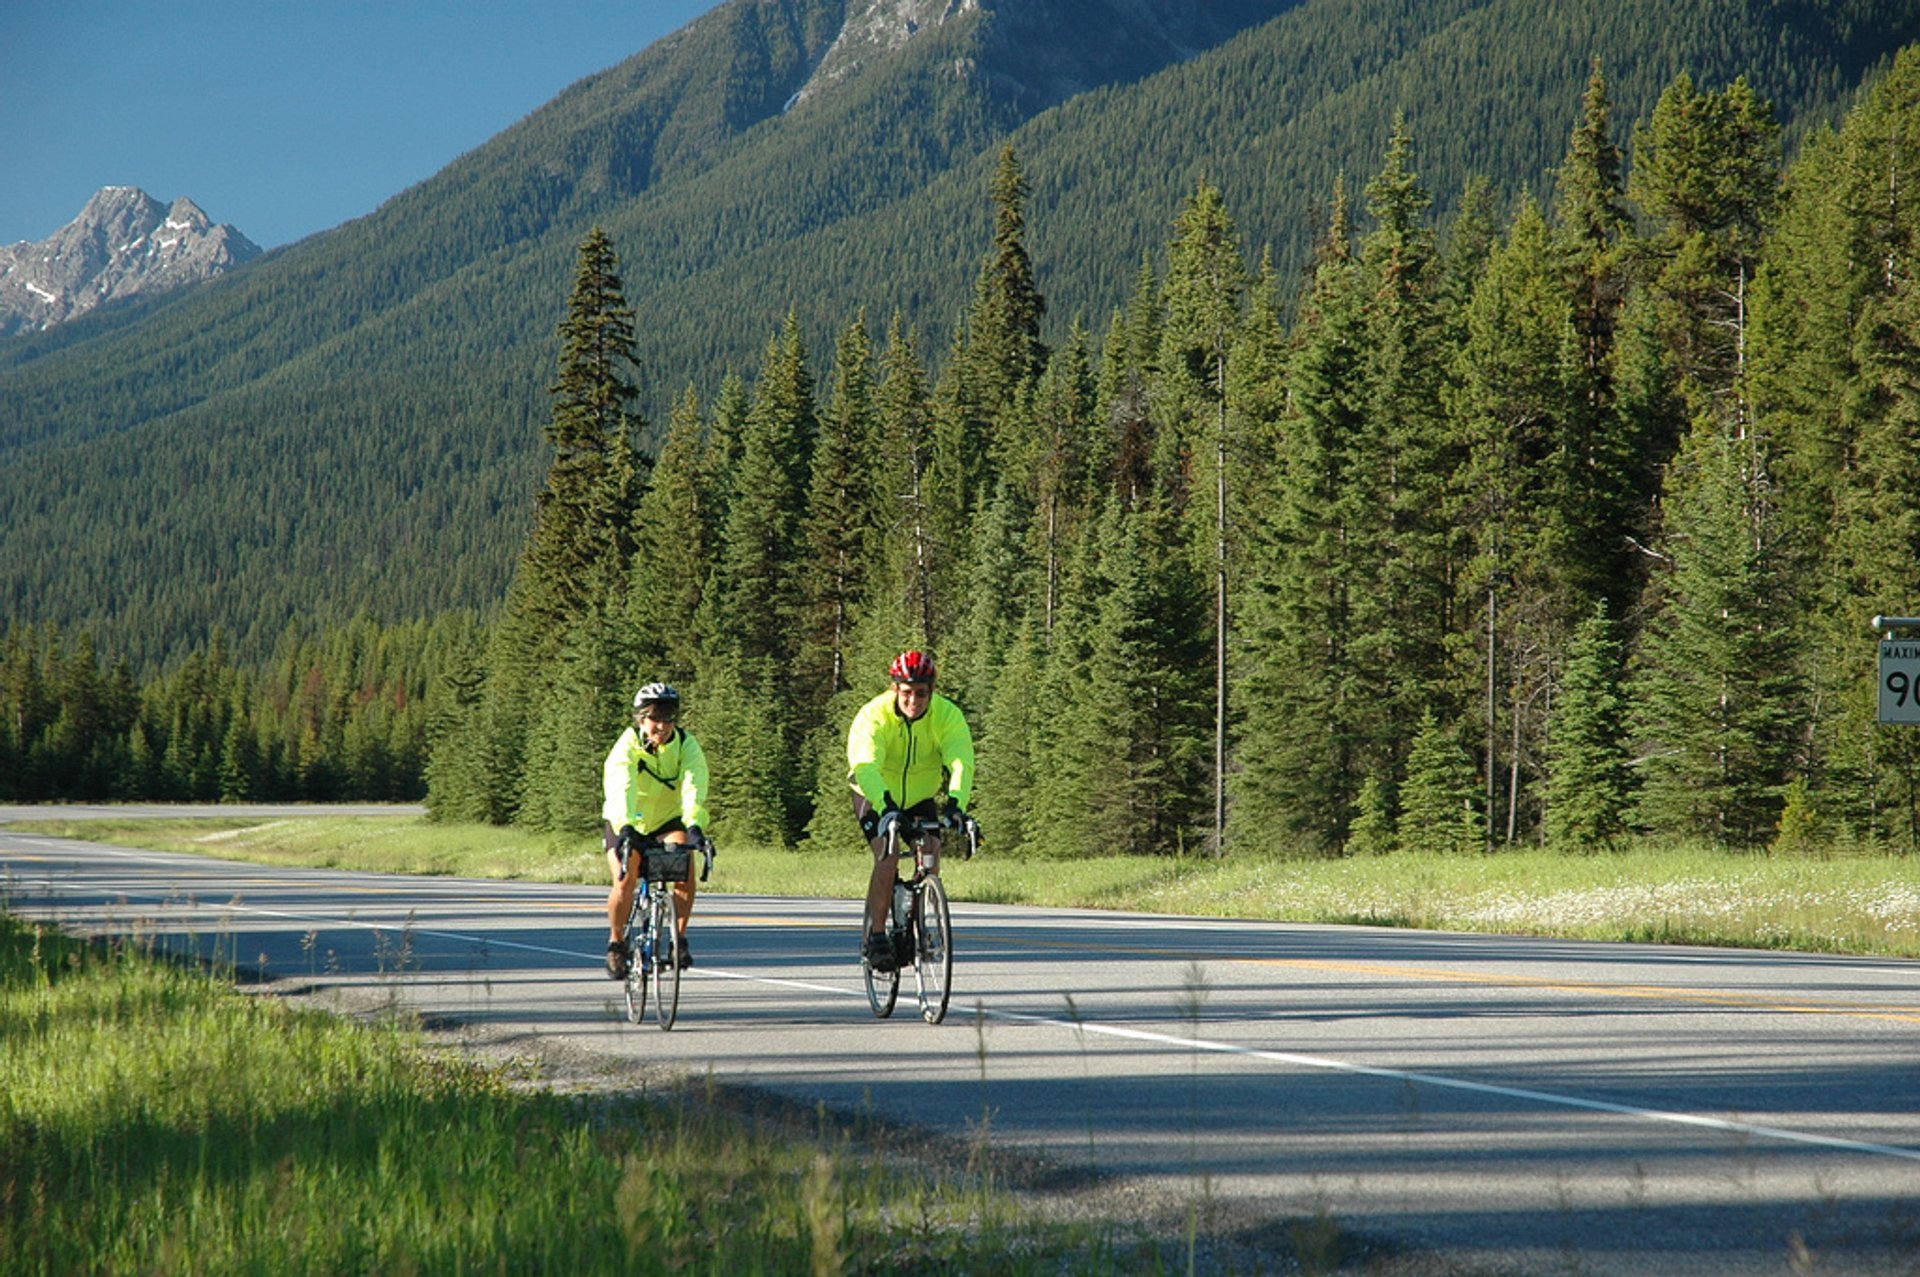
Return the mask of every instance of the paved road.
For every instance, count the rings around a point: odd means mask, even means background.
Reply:
[[[434,1014],[556,1039],[596,1052],[688,1068],[799,1099],[932,1124],[963,1139],[989,1124],[995,1140],[1145,1181],[1171,1198],[1215,1197],[1287,1219],[1328,1211],[1344,1228],[1508,1272],[1609,1274],[1916,1273],[1920,1254],[1920,962],[1571,942],[1348,927],[1315,927],[956,904],[956,1003],[946,1025],[923,1025],[906,1000],[892,1021],[871,1018],[853,959],[858,912],[851,902],[703,895],[679,1026],[671,1033],[623,1022],[615,986],[601,975],[604,894],[584,887],[280,870],[0,831],[0,889],[12,909],[84,930],[140,928],[222,951],[283,977],[382,990]],[[967,866],[954,864],[947,879],[964,897]]]

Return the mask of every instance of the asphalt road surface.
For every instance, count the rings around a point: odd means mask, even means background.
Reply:
[[[0,897],[11,911],[88,932],[140,930],[299,982],[379,991],[428,1014],[765,1089],[778,1095],[1003,1144],[1141,1183],[1172,1198],[1223,1202],[1279,1220],[1326,1215],[1354,1234],[1446,1255],[1481,1272],[1609,1274],[1920,1273],[1920,962],[1249,922],[966,904],[967,865],[949,861],[956,948],[953,1008],[943,1026],[917,1017],[908,979],[892,1020],[873,1018],[858,978],[856,903],[703,894],[676,1029],[626,1024],[617,986],[604,977],[604,891],[584,887],[276,869],[0,831]]]

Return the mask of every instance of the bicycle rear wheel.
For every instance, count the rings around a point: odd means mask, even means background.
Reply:
[[[672,892],[669,884],[662,883],[653,895],[654,904],[651,913],[654,991],[656,1020],[662,1030],[671,1030],[676,1019],[680,988],[678,941]]]
[[[923,1018],[931,1025],[942,1022],[948,1008],[952,957],[950,913],[944,888],[939,876],[928,876],[919,887],[916,911],[914,957],[917,994]]]

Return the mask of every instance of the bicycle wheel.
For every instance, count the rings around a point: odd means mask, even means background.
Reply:
[[[674,902],[670,886],[662,883],[652,897],[653,973],[656,1020],[662,1030],[670,1030],[675,1023],[680,989],[680,972]]]
[[[637,895],[630,911],[625,935],[628,952],[628,965],[624,986],[627,1016],[630,1023],[639,1024],[644,1018],[647,996],[647,972],[643,958],[643,946],[640,942],[645,923],[643,910],[644,899]]]
[[[948,1008],[952,957],[950,911],[942,882],[938,876],[929,876],[921,885],[917,897],[914,956],[917,994],[923,1018],[931,1025],[942,1022]]]
[[[875,969],[866,955],[863,942],[861,963],[864,982],[871,1009],[877,1018],[887,1019],[894,1009],[898,992],[899,974],[897,969],[883,972]]]

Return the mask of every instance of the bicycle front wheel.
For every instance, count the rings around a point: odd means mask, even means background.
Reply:
[[[678,942],[672,893],[667,884],[661,884],[661,889],[655,893],[651,924],[653,931],[653,973],[656,1020],[662,1030],[670,1030],[675,1023],[680,990],[680,972]]]
[[[862,972],[866,991],[870,1006],[875,1016],[882,1019],[888,1018],[894,1009],[898,993],[899,974],[897,968],[884,971],[876,970],[865,954],[863,945]]]
[[[624,983],[627,1018],[630,1023],[638,1024],[643,1021],[646,1008],[648,973],[644,959],[643,931],[645,920],[641,901],[636,900],[635,907],[630,910],[625,935],[627,950],[627,971]]]
[[[952,957],[950,911],[942,882],[938,876],[929,876],[920,886],[916,908],[914,958],[917,994],[923,1018],[930,1024],[938,1024],[943,1020],[948,1008]]]

